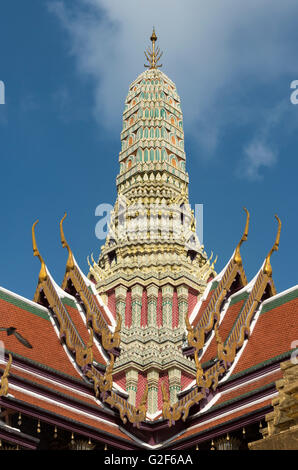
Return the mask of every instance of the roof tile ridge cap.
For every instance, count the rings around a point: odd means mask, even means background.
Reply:
[[[74,297],[64,291],[55,281],[51,275],[47,267],[46,268],[47,274],[58,296],[64,310],[72,327],[80,340],[85,347],[86,345],[81,336],[76,325],[73,320],[62,301],[62,298],[67,297],[74,301],[76,305],[76,301]]]
[[[50,385],[48,386],[43,383],[36,382],[20,375],[13,373],[12,376],[14,379],[18,380],[24,384],[31,385],[33,388],[37,388],[44,392],[49,392],[58,397],[64,398],[74,402],[78,404],[85,404],[85,406],[90,407],[94,410],[98,410],[98,404],[95,405],[94,395],[92,392],[92,388],[89,390],[91,391],[90,396],[84,396],[80,395],[80,391],[73,389],[69,391],[62,386],[65,384],[61,384],[54,382],[53,386],[56,386],[62,388],[62,390],[57,390],[51,387]],[[93,403],[89,403],[85,400],[89,400]],[[84,394],[88,395],[87,390]],[[73,393],[73,395],[70,394]]]
[[[210,294],[212,283],[212,281],[210,281],[206,287],[206,288],[203,293],[203,294],[197,302],[192,311],[189,317],[190,324],[192,324],[196,318],[196,317],[200,310],[203,304],[207,299],[209,294]]]
[[[48,268],[46,266],[46,270],[49,277],[60,299],[65,297],[69,298],[75,302],[76,304],[75,298],[70,294],[63,290],[56,282],[53,277],[50,273]]]
[[[105,311],[111,323],[111,325],[107,324],[107,327],[112,329],[112,332],[115,328],[117,323],[112,313],[108,307],[109,306],[105,305],[100,295],[99,295],[94,287],[94,285],[83,272],[80,267],[76,260],[74,254],[73,256],[73,260],[75,265],[79,272],[82,277],[82,278],[85,283],[87,288],[91,287],[92,291],[92,293],[96,298],[98,300],[99,304]]]
[[[249,338],[245,339],[240,347],[236,353],[232,365],[222,379],[219,380],[219,385],[227,381],[233,374],[234,369],[237,365],[246,349],[247,344],[249,344],[249,340],[252,336],[255,330],[257,324],[258,324],[262,309],[263,303],[261,303],[256,309],[253,317],[250,323],[250,331]],[[246,301],[240,311],[227,337],[226,341],[227,341],[233,330],[241,313],[241,312],[244,307],[246,303]]]
[[[207,300],[208,296],[210,293],[212,285],[215,279],[215,278],[208,283],[204,291],[202,296],[197,301],[190,315],[189,316],[189,320],[191,324],[193,323],[203,304],[203,302]]]
[[[235,253],[236,250],[235,249],[232,255],[221,271],[212,279],[211,284],[214,282],[220,282],[220,281],[222,278],[231,261],[233,260]]]
[[[86,385],[86,382],[83,381],[81,376],[79,374],[79,378],[62,371],[54,368],[48,365],[38,361],[21,355],[12,351],[10,351],[14,359],[14,364],[17,365],[16,360],[20,360],[25,363],[25,365],[33,368],[34,370],[32,371],[28,369],[24,369],[25,372],[32,373],[36,372],[38,374],[48,374],[56,376],[57,375],[63,380],[67,381],[74,382],[78,385]],[[34,369],[37,368],[37,371]],[[22,366],[23,368],[23,363]]]

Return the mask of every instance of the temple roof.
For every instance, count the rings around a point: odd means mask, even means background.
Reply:
[[[13,358],[9,374],[8,393],[1,398],[2,405],[38,416],[43,419],[65,426],[75,426],[80,432],[102,442],[118,443],[126,449],[141,445],[138,433],[134,436],[130,427],[123,433],[125,427],[116,411],[94,394],[93,386],[69,348],[59,333],[59,323],[55,322],[53,314],[56,310],[24,298],[0,287],[0,319],[2,327],[14,326],[33,347],[28,349],[13,335],[0,337],[4,340],[6,354],[11,353]],[[232,427],[237,423],[267,411],[275,394],[275,381],[281,377],[279,363],[290,357],[296,332],[298,305],[298,285],[276,295],[266,288],[269,277],[262,287],[267,296],[256,306],[251,323],[249,337],[244,340],[226,373],[220,378],[210,401],[201,400],[201,405],[192,404],[183,434],[179,431],[180,437],[175,437],[176,433],[173,426],[168,439],[150,447],[155,448],[165,447],[179,448],[179,441],[183,446],[195,439],[205,439],[204,435],[224,426]],[[253,280],[248,283],[227,298],[219,311],[218,330],[222,341],[226,343],[259,279],[263,274],[264,264]],[[85,346],[90,339],[85,318],[86,307],[75,289],[72,295],[56,284],[46,268],[48,277],[63,307],[71,320],[72,327]],[[198,311],[203,316],[208,309],[212,298],[231,262],[232,258],[217,278],[209,282],[203,297],[188,313],[194,327],[198,324]],[[218,344],[213,327],[199,357],[206,372],[218,354]],[[98,347],[93,344],[93,362],[102,374],[109,362],[109,356],[97,337]],[[179,401],[188,393],[201,393],[195,380],[187,383]],[[113,390],[125,399],[125,383],[114,383]],[[63,287],[71,287],[67,279],[74,279],[68,269]],[[102,299],[97,299],[97,305],[103,308]],[[163,417],[162,413],[157,415],[158,421]],[[154,419],[150,433],[154,432]],[[143,446],[149,448],[145,438]],[[140,395],[137,402],[140,406]]]
[[[213,253],[209,258],[197,236],[195,218],[188,201],[188,177],[185,166],[183,123],[179,97],[174,84],[160,69],[161,52],[155,45],[157,37],[154,29],[151,37],[152,49],[145,52],[149,65],[130,86],[123,115],[123,129],[121,133],[120,172],[117,178],[118,197],[112,213],[108,234],[97,263],[92,256],[88,277],[82,272],[66,239],[63,226],[66,213],[60,222],[61,243],[68,253],[62,285],[57,284],[38,248],[35,233],[37,221],[32,226],[33,254],[40,260],[40,269],[33,301],[0,287],[0,407],[0,436],[25,448],[37,448],[38,440],[3,423],[1,419],[18,414],[37,420],[37,430],[42,425],[61,429],[121,449],[160,449],[165,448],[182,449],[259,421],[272,407],[271,403],[277,392],[275,383],[282,375],[280,364],[290,358],[296,345],[298,312],[298,284],[281,293],[276,293],[271,262],[272,253],[278,250],[281,230],[281,220],[275,215],[278,225],[274,243],[252,280],[247,280],[240,250],[242,243],[247,241],[250,215],[247,209],[244,231],[232,255],[219,274],[214,271]],[[122,224],[123,220],[138,222],[137,226]]]

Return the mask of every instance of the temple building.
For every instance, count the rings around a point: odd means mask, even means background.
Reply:
[[[215,270],[216,258],[206,252],[198,237],[194,212],[189,205],[182,112],[175,84],[160,69],[161,51],[156,45],[157,37],[154,29],[151,37],[152,47],[146,51],[147,67],[130,86],[124,108],[117,182],[117,199],[111,214],[108,234],[97,259],[89,258],[89,273],[84,274],[77,263],[68,238],[64,215],[60,223],[61,242],[67,253],[65,275],[60,287],[54,280],[38,248],[36,222],[32,226],[33,253],[39,260],[41,266],[34,298],[29,300],[0,286],[0,449],[74,449],[221,450],[258,448],[260,440],[267,440],[275,432],[264,430],[272,418],[285,370],[292,374],[290,406],[283,410],[289,432],[297,439],[297,355],[298,285],[277,294],[270,260],[273,252],[278,250],[282,221],[276,216],[277,228],[261,266],[256,267],[255,278],[247,280],[240,252],[241,245],[248,239],[250,214],[246,208],[242,227],[236,233],[235,251],[225,256],[230,259],[218,275]]]

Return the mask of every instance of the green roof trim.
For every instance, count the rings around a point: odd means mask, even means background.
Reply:
[[[74,300],[71,299],[67,297],[64,297],[60,299],[64,306],[65,305],[69,306],[77,310],[77,306]]]
[[[278,361],[282,361],[281,362],[289,357],[290,357],[291,353],[296,350],[295,348],[288,351],[274,357],[262,362],[255,365],[249,368],[230,376],[228,380],[224,382],[225,384],[230,382],[231,381],[240,377],[248,374],[264,367]]]
[[[215,362],[217,361],[213,360],[218,358],[217,357],[213,358],[207,361],[202,364],[203,369],[206,369],[210,367],[215,364]]]
[[[264,367],[278,361],[282,361],[286,359],[290,356],[292,352],[296,351],[296,347],[284,353],[257,364],[256,365],[230,376],[224,383],[224,384],[228,383],[233,380],[241,377]],[[212,359],[202,364],[203,369],[207,369],[210,365],[210,367],[213,365],[217,362]]]
[[[236,297],[231,298],[229,307],[230,307],[235,304],[239,302],[247,299],[249,295],[250,294],[246,291],[243,292],[237,295],[234,296]]]
[[[216,289],[219,283],[218,281],[213,281],[211,286],[210,291]]]
[[[48,321],[50,321],[50,319],[48,313],[38,306],[38,304],[35,306],[30,303],[4,291],[3,292],[0,288],[0,299],[1,299],[19,308],[42,318]]]
[[[4,350],[8,353],[11,353],[13,357],[19,358],[23,360],[29,364],[30,365],[36,366],[41,368],[48,372],[53,373],[63,378],[68,379],[81,385],[86,383],[83,379],[83,377],[81,380],[76,377],[73,376],[53,368],[49,366],[34,360],[21,355],[13,351],[9,350]]]
[[[266,313],[280,306],[297,298],[298,298],[298,288],[296,289],[283,295],[275,299],[273,297],[272,300],[264,305],[263,306],[261,310],[260,314]]]
[[[67,400],[70,400],[77,404],[84,405],[89,408],[97,412],[99,407],[93,404],[87,403],[83,400],[77,397],[74,397],[71,395],[61,391],[39,383],[24,377],[20,376],[16,373],[10,373],[10,377],[18,380],[23,382],[28,385],[32,385],[46,392],[50,392],[58,396]],[[91,383],[84,382],[79,385],[84,385],[93,392],[94,389]],[[95,396],[91,394],[89,398],[91,401]],[[64,386],[58,383],[54,383],[55,386]],[[80,393],[81,390],[76,390],[77,393]]]
[[[236,402],[253,395],[256,393],[272,388],[272,386],[275,386],[275,380],[274,382],[270,382],[270,383],[245,393],[241,395],[239,395],[233,398],[212,407],[208,410],[208,412],[216,410]]]

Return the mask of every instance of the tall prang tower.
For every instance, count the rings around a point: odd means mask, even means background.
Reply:
[[[117,458],[118,450],[158,452],[171,450],[188,456],[190,450],[242,450],[255,449],[274,450],[297,449],[298,416],[297,410],[298,367],[294,360],[297,355],[298,284],[277,294],[270,257],[280,248],[281,220],[275,215],[278,225],[274,242],[251,279],[247,280],[240,248],[248,240],[250,213],[245,207],[246,220],[241,239],[237,230],[237,245],[222,270],[217,275],[196,234],[194,217],[188,202],[188,183],[183,146],[182,114],[175,86],[159,68],[161,54],[153,30],[151,50],[145,51],[150,66],[131,85],[125,106],[120,157],[120,172],[117,178],[118,196],[111,216],[108,235],[97,262],[92,259],[88,279],[80,268],[64,233],[65,214],[60,221],[60,235],[66,261],[63,279],[59,286],[51,275],[49,267],[38,248],[36,233],[37,219],[32,226],[32,253],[41,263],[33,301],[0,286],[0,341],[2,345],[0,365],[0,450],[107,450]]]
[[[160,69],[159,61],[162,54],[156,44],[157,38],[154,28],[151,38],[152,48],[144,53],[148,61],[147,69],[130,86],[123,115],[123,129],[121,133],[120,172],[117,178],[118,197],[111,215],[108,235],[97,262],[92,258],[89,276],[96,284],[96,288],[115,317],[119,315],[122,321],[121,336],[121,353],[115,362],[113,377],[115,382],[129,394],[129,403],[139,405],[146,384],[148,384],[148,415],[155,416],[162,406],[161,383],[166,382],[172,403],[177,402],[177,394],[193,381],[196,375],[196,364],[181,353],[185,334],[185,317],[193,308],[204,291],[208,281],[215,276],[214,267],[215,262],[211,263],[197,237],[194,214],[190,207],[188,197],[188,176],[185,166],[183,120],[179,97],[175,85]]]

